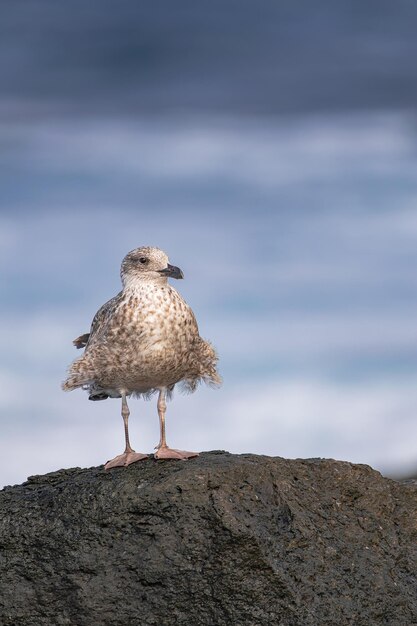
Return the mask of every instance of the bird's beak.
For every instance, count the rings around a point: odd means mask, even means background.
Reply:
[[[161,275],[177,279],[183,279],[184,277],[183,273],[181,269],[175,266],[168,264],[166,268],[163,269],[158,271]]]

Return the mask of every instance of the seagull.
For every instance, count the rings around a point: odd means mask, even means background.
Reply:
[[[124,424],[125,451],[105,464],[105,469],[123,466],[148,458],[147,454],[135,452],[130,445],[128,423],[130,413],[127,398],[131,396],[148,398],[158,392],[157,408],[160,428],[160,439],[154,455],[156,459],[176,459],[185,460],[198,456],[198,453],[174,449],[167,446],[165,428],[166,400],[170,397],[177,383],[184,391],[193,392],[202,381],[212,386],[221,385],[221,379],[216,368],[218,357],[212,345],[200,337],[197,322],[193,312],[177,291],[168,282],[168,278],[183,279],[183,273],[179,268],[170,264],[166,253],[158,248],[146,246],[134,249],[124,257],[121,267],[122,290],[99,309],[92,321],[90,332],[77,337],[73,342],[76,348],[84,350],[84,354],[70,365],[67,378],[62,385],[64,392],[82,388],[88,392],[90,400],[103,400],[109,398],[121,398],[121,412]]]

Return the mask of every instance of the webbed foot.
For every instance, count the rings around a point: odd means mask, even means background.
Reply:
[[[108,461],[104,466],[105,470],[108,470],[115,467],[123,466],[127,466],[135,462],[149,458],[148,455],[140,453],[134,452],[136,451],[131,450],[115,457],[114,459]]]
[[[199,456],[199,453],[195,452],[184,451],[175,449],[172,449],[167,446],[162,446],[157,449],[154,455],[155,458],[160,460],[165,459],[170,459],[185,460]]]

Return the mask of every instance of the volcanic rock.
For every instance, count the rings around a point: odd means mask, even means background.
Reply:
[[[274,626],[417,626],[417,484],[403,484],[384,478],[368,466],[323,459],[289,460],[262,456],[209,452],[187,462],[144,460],[128,467],[104,471],[103,467],[65,470],[30,478],[23,485],[5,488],[0,494],[0,625],[4,626]]]

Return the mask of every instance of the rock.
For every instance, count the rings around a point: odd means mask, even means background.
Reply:
[[[43,476],[30,477],[22,486],[8,487],[0,493],[0,625],[36,626],[157,626],[344,626],[410,626],[417,624],[417,485],[399,483],[386,479],[367,466],[321,459],[295,460],[211,452],[186,462],[149,460],[107,472],[100,468],[63,470]]]

